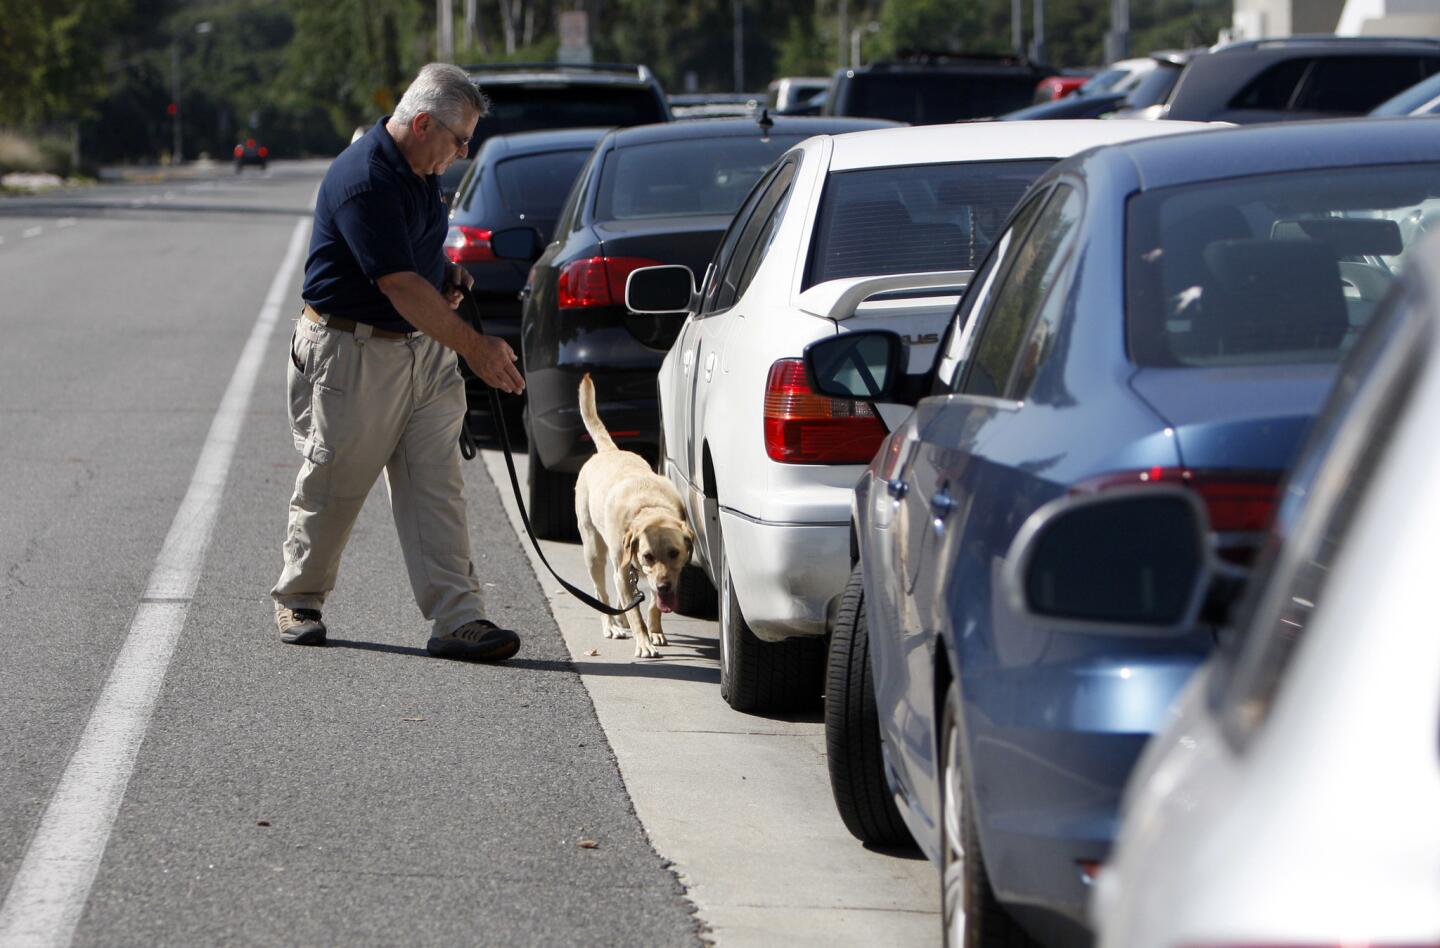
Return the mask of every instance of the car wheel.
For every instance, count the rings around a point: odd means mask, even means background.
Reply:
[[[552,540],[579,540],[578,527],[574,511],[576,484],[576,474],[552,471],[544,467],[531,441],[528,451],[528,512],[532,529],[538,538]]]
[[[959,724],[959,691],[953,682],[947,692],[940,747],[942,855],[941,870],[943,944],[949,948],[1030,948],[1036,944],[1009,916],[998,902],[990,885],[975,826],[973,808],[962,770],[962,733]]]
[[[794,710],[813,706],[819,698],[825,658],[825,640],[818,636],[799,636],[776,642],[765,642],[754,635],[741,614],[722,543],[720,571],[723,586],[719,591],[719,615],[721,658],[721,690],[723,699],[735,710],[746,712]]]
[[[886,780],[870,656],[870,649],[861,568],[856,566],[844,591],[831,635],[825,694],[825,733],[829,774],[834,801],[848,830],[860,841],[879,846],[911,845],[914,841],[900,814]]]

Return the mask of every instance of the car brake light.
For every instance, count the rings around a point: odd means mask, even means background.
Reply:
[[[799,359],[782,359],[773,364],[768,375],[764,403],[764,437],[767,454],[773,460],[784,463],[829,464],[864,463],[870,460],[888,433],[869,402],[832,398],[814,393],[807,382],[803,361]]]
[[[255,146],[255,140],[252,138],[248,138],[245,143],[245,147],[248,149],[253,149]]]
[[[445,256],[453,263],[472,263],[496,260],[489,241],[492,235],[491,230],[459,225],[451,225],[443,246]]]
[[[1260,533],[1267,529],[1274,512],[1279,490],[1280,472],[1264,470],[1195,469],[1157,466],[1145,469],[1108,473],[1075,485],[1071,493],[1081,493],[1118,487],[1157,483],[1178,484],[1196,492],[1205,506],[1212,531],[1219,533]],[[1222,548],[1221,555],[1233,561],[1248,563],[1254,552],[1253,546]]]
[[[264,158],[268,157],[268,148],[262,145],[258,150],[259,157]]]
[[[244,145],[238,145],[234,147],[233,153],[234,157],[242,157],[244,153]]]
[[[636,257],[611,257],[598,256],[569,262],[559,270],[557,285],[557,304],[559,309],[579,309],[623,304],[626,281],[630,273],[637,268],[660,265],[660,261]]]

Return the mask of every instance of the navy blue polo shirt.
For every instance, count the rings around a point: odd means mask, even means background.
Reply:
[[[319,313],[370,324],[377,328],[400,332],[415,332],[374,283],[389,273],[414,271],[441,290],[447,262],[442,249],[449,225],[437,175],[417,176],[384,126],[388,115],[334,159],[318,191],[302,296]]]

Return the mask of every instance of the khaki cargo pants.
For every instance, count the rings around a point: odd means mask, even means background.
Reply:
[[[290,419],[295,445],[304,458],[290,504],[282,574],[271,593],[278,607],[321,609],[335,584],[341,556],[364,501],[382,471],[415,600],[437,636],[484,616],[484,607],[471,555],[458,440],[467,402],[456,354],[420,332],[405,338],[376,338],[368,325],[358,324],[354,333],[318,324],[302,313],[292,339],[288,383]]]

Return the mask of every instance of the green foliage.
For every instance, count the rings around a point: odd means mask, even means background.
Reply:
[[[788,30],[779,48],[776,63],[776,76],[819,76],[828,75],[834,66],[834,28],[827,31],[820,29],[813,11],[802,11],[791,18]]]

